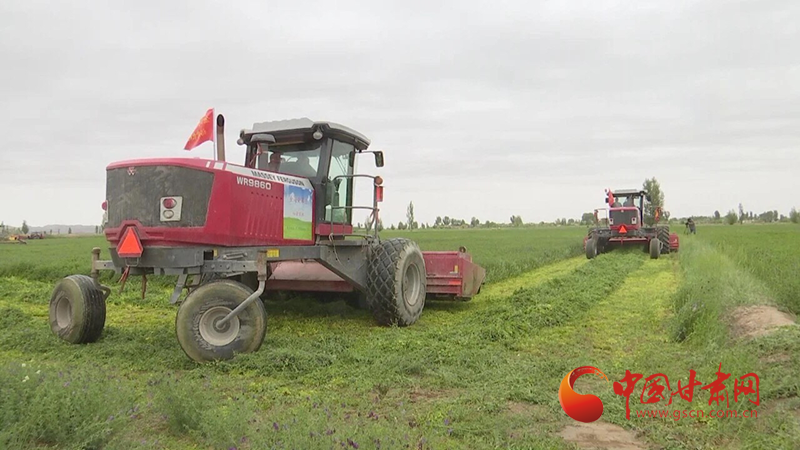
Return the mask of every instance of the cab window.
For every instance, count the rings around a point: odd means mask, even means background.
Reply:
[[[320,158],[320,154],[322,145],[319,141],[314,143],[298,144],[275,146],[270,146],[267,170],[293,175],[306,178],[312,178],[316,176],[319,168]]]
[[[335,223],[346,224],[350,224],[352,212],[350,209],[337,209],[334,207],[352,206],[353,184],[353,178],[336,178],[339,176],[353,174],[353,168],[350,164],[350,159],[354,149],[353,145],[333,140],[330,166],[328,175],[328,179],[325,202],[325,221]]]

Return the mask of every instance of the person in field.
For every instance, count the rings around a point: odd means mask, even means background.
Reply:
[[[686,234],[696,234],[696,227],[695,223],[691,217],[685,222],[686,228]]]

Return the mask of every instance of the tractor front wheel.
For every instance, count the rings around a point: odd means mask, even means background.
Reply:
[[[401,237],[382,241],[372,247],[372,253],[368,265],[368,303],[375,320],[382,325],[408,326],[417,321],[424,307],[427,284],[426,271],[422,253],[415,242]]]
[[[61,280],[56,286],[51,297],[49,311],[49,319],[51,330],[60,338],[70,343],[79,344],[95,342],[100,336],[104,327],[106,315],[105,297],[102,291],[97,288],[94,282],[90,277],[83,275],[72,275]]]
[[[266,312],[263,304],[258,298],[239,314],[220,326],[219,321],[232,311],[253,293],[251,289],[241,283],[229,280],[217,280],[202,285],[193,290],[179,308],[176,318],[176,335],[182,349],[192,360],[199,362],[232,359],[236,353],[254,352],[262,345],[266,331]]]
[[[659,256],[661,252],[661,244],[659,240],[657,239],[651,239],[649,242],[649,251],[651,259],[657,259]]]

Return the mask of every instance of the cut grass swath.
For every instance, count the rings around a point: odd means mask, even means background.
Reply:
[[[473,328],[482,338],[497,341],[509,340],[532,333],[541,328],[556,326],[578,317],[621,285],[626,276],[641,266],[645,260],[645,255],[635,251],[619,251],[603,256],[579,267],[574,272],[553,279],[535,287],[521,288],[505,298],[493,298],[489,300],[490,306],[484,310],[481,317],[472,317],[472,321],[480,321],[480,325]]]

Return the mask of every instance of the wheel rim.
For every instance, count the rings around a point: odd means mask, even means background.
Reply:
[[[406,269],[403,276],[403,288],[402,288],[404,300],[408,305],[413,306],[419,301],[420,283],[421,280],[419,268],[414,264],[409,264]]]
[[[57,301],[55,309],[56,321],[60,328],[66,328],[70,326],[71,320],[71,303],[66,296],[61,296]]]
[[[226,307],[221,306],[217,306],[211,308],[200,317],[199,330],[202,338],[211,345],[218,346],[224,346],[229,344],[235,340],[239,333],[240,325],[239,317],[234,317],[226,323],[218,327],[218,322],[228,315],[232,310]]]

